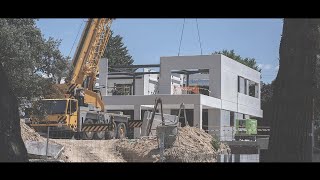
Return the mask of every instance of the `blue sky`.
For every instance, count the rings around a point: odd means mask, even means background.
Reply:
[[[227,49],[234,49],[236,53],[244,57],[251,57],[255,58],[262,69],[262,80],[265,82],[270,82],[276,77],[278,64],[279,51],[279,47],[282,30],[282,19],[198,19],[199,28],[203,54],[206,55],[218,50]],[[123,40],[134,60],[134,64],[154,64],[159,63],[161,56],[174,56],[178,55],[179,45],[183,23],[184,19],[116,19],[111,26],[114,33],[122,36]],[[41,19],[36,23],[46,38],[51,37],[62,40],[60,49],[65,56],[69,55],[74,42],[76,42],[70,55],[72,57],[85,23],[85,19]],[[199,47],[196,19],[186,19],[180,53],[180,55],[201,55],[200,45]],[[78,38],[76,37],[80,28],[80,32]]]

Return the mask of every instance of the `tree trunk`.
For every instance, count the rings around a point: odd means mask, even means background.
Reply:
[[[1,84],[0,93],[0,116],[1,114],[0,123],[0,162],[27,162],[28,160],[26,147],[25,146],[21,136],[20,121],[18,109],[18,105],[16,97],[13,95],[11,87],[8,82],[7,77],[1,64],[0,65],[0,80]]]
[[[319,92],[318,88],[320,83],[318,74],[320,71],[319,67],[320,59],[320,19],[284,19],[283,28],[283,32],[280,45],[280,68],[274,86],[274,91],[272,99],[272,106],[266,109],[265,118],[271,119],[271,134],[269,144],[269,151],[267,157],[267,161],[294,162],[306,162],[311,161],[311,124],[314,117],[318,115],[318,110],[314,109],[314,102],[317,104],[319,98],[314,92]]]

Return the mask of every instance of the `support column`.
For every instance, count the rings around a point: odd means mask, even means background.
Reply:
[[[134,128],[134,139],[136,139],[140,138],[141,132],[141,127],[137,127],[139,128]]]
[[[194,107],[194,119],[193,117],[194,123],[193,121],[194,127],[198,127],[198,128],[202,129],[202,105],[195,104]]]
[[[141,106],[139,105],[134,105],[134,120],[141,120]]]
[[[159,77],[158,86],[159,94],[172,94],[171,89],[172,84],[170,83],[172,82],[171,75],[171,71],[170,67],[166,67],[165,64],[160,63],[160,73]],[[160,57],[160,61],[161,63],[161,59]]]
[[[133,77],[132,90],[132,95],[133,95],[137,94],[135,92],[136,84],[136,80],[135,82],[136,78],[136,76],[133,72]]]
[[[221,134],[221,110],[219,109],[208,109],[208,126],[209,134],[214,135],[215,135],[220,138]]]
[[[141,106],[139,105],[134,105],[134,120],[140,120],[141,118]],[[134,139],[136,139],[140,137],[141,133],[141,127],[136,127],[138,128],[134,128]]]
[[[103,96],[107,96],[107,87],[108,83],[107,85],[108,75],[108,62],[107,58],[102,58],[99,63],[99,78],[98,83],[99,81],[99,86],[103,86],[106,88],[102,88],[100,89],[102,97]]]

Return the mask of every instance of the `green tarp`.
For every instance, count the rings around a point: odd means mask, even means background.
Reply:
[[[236,122],[236,133],[238,134],[253,135],[257,134],[257,120],[253,119],[237,119]]]

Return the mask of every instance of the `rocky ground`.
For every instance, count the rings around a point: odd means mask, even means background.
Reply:
[[[125,162],[125,161],[121,156],[121,155],[114,150],[114,143],[118,140],[81,140],[59,139],[55,139],[51,141],[53,141],[64,146],[65,148],[60,158],[62,160],[65,162]]]
[[[118,140],[84,140],[62,139],[49,139],[50,142],[56,144],[60,144],[64,146],[64,150],[58,159],[66,162],[125,162],[118,152],[114,150],[114,143]],[[21,135],[24,142],[28,140],[28,141],[32,141],[45,142],[47,139],[41,136],[21,120],[20,124],[21,126]]]
[[[63,145],[64,149],[58,160],[65,162],[160,162],[160,152],[157,138],[153,137],[148,137],[146,138],[137,139],[107,140],[85,140],[63,139],[49,139],[51,142]],[[214,138],[202,130],[192,127],[184,127],[178,129],[178,134],[176,139],[174,142],[172,147],[165,149],[164,153],[165,161],[168,162],[217,162],[217,154],[226,154],[230,153],[230,148],[226,145],[219,142],[215,148],[213,145]],[[45,142],[47,139],[41,136],[21,120],[21,133],[23,141],[36,141]]]
[[[46,139],[38,134],[35,130],[31,128],[27,125],[25,124],[23,120],[20,120],[21,134],[22,138],[24,142],[28,140],[31,141],[35,141],[42,142],[46,141]]]

